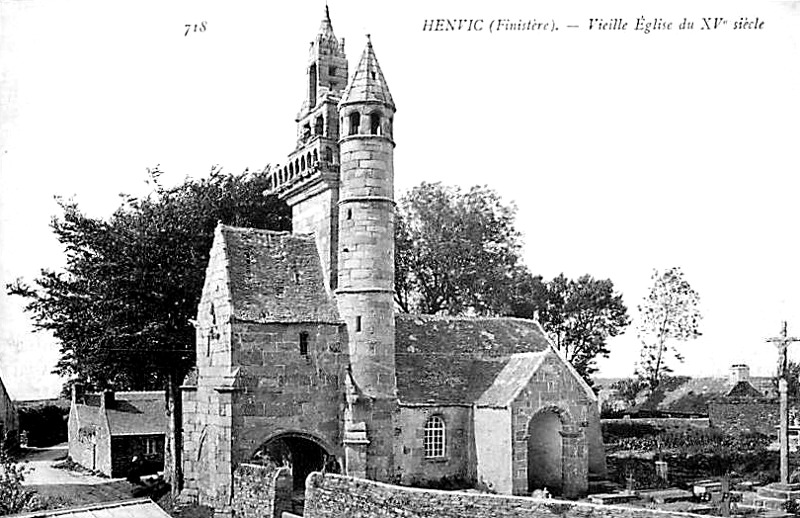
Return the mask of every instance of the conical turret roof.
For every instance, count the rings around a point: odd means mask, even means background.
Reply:
[[[381,102],[394,108],[394,103],[374,51],[369,35],[367,35],[368,41],[354,74],[345,91],[340,104],[347,104],[359,102]]]

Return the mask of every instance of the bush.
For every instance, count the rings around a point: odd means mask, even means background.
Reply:
[[[24,468],[14,462],[5,449],[0,449],[0,515],[14,514],[22,512],[31,501],[34,494],[22,486],[24,479]]]

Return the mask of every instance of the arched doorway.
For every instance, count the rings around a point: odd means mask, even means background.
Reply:
[[[551,494],[560,495],[563,488],[563,469],[562,424],[560,414],[554,409],[548,409],[537,413],[531,419],[529,424],[528,453],[528,463],[527,467],[529,492],[546,487]]]
[[[253,455],[253,461],[263,463],[270,462],[276,465],[290,468],[291,475],[287,484],[291,489],[291,494],[284,497],[291,501],[290,508],[284,509],[293,513],[302,515],[305,493],[305,482],[309,474],[315,471],[340,472],[339,462],[326,449],[319,441],[309,435],[289,432],[274,436],[261,445]],[[276,501],[281,499],[276,487]]]

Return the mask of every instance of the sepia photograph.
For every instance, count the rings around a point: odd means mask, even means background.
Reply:
[[[313,0],[302,2],[0,0],[0,516],[89,518],[341,518],[347,517],[656,518],[699,515],[778,518],[800,516],[800,244],[796,243],[800,184],[800,2],[795,0],[605,1],[436,0],[424,3]]]

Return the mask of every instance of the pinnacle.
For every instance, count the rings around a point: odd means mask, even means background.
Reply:
[[[375,101],[385,104],[394,108],[393,100],[374,51],[370,36],[367,33],[367,42],[356,70],[343,96],[341,104],[347,104],[356,102]]]
[[[322,38],[335,38],[329,12],[329,8],[326,2],[325,8],[325,12],[321,22],[319,31],[318,36]]]

